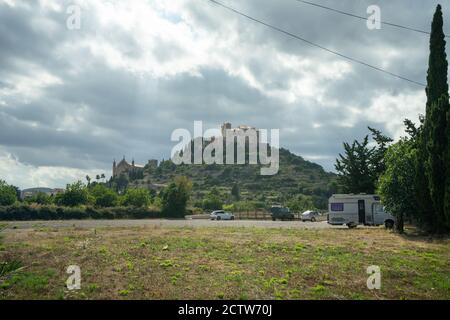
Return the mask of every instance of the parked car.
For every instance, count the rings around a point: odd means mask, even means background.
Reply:
[[[319,218],[320,214],[316,211],[309,210],[304,212],[303,212],[301,216],[301,220],[304,222],[308,221],[315,222],[319,220]]]
[[[279,220],[294,220],[294,214],[290,212],[289,208],[284,207],[280,206],[272,206],[271,208],[271,212],[272,220],[275,221],[278,219]]]
[[[215,210],[217,211],[213,211],[210,215],[210,219],[219,221],[220,220],[234,220],[235,218],[235,217],[232,213],[224,211],[225,210]]]

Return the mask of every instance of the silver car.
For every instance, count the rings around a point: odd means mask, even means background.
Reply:
[[[235,217],[232,213],[224,211],[225,210],[215,210],[217,211],[213,211],[210,215],[210,219],[219,221],[220,220],[234,220],[235,218]]]
[[[315,222],[319,219],[320,214],[316,211],[313,211],[309,210],[302,213],[301,218],[302,221],[304,222],[308,221]]]

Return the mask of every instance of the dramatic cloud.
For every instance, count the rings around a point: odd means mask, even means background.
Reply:
[[[280,128],[280,145],[333,171],[334,160],[343,142],[366,136],[369,124],[397,138],[403,135],[403,119],[409,118],[415,121],[424,110],[425,97],[424,88],[377,72],[291,38],[228,11],[207,0],[62,1],[50,0],[30,1],[0,0],[0,177],[21,187],[49,186],[58,187],[86,175],[109,174],[112,160],[126,156],[142,163],[152,158],[168,158],[174,143],[170,141],[171,132],[178,127],[192,130],[194,120],[202,120],[207,128],[217,127],[224,121],[270,129]],[[334,50],[423,83],[426,77],[428,50],[428,35],[384,26],[379,30],[369,30],[364,22],[291,0],[274,0],[222,1],[248,14]],[[437,1],[395,1],[379,3],[383,20],[428,30]],[[323,1],[321,3],[363,16],[373,1]],[[75,4],[81,9],[81,29],[71,30],[67,26],[67,8]],[[448,21],[449,11],[444,6],[444,20]]]

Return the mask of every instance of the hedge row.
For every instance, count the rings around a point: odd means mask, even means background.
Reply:
[[[15,221],[50,220],[70,220],[93,219],[141,219],[162,218],[161,212],[153,209],[130,207],[95,208],[93,207],[69,207],[25,205],[21,204],[22,205],[4,206],[0,206],[0,221]]]

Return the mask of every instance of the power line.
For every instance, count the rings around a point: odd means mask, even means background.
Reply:
[[[347,12],[329,7],[324,5],[319,4],[303,0],[294,0],[296,1],[305,4],[328,10],[337,13],[341,14],[355,18],[367,21],[369,20],[367,17],[361,16]],[[412,31],[419,33],[430,35],[430,32],[406,26],[385,21],[380,21],[376,20],[374,21],[379,22],[382,24],[391,26]],[[447,36],[444,37],[450,38],[450,36],[445,35]]]
[[[407,78],[397,74],[391,72],[357,59],[351,57],[330,49],[301,37],[292,33],[258,19],[252,17],[244,13],[226,5],[215,0],[207,0],[213,3],[237,14],[272,29],[306,43],[310,45],[318,48],[340,57],[348,60],[365,66],[405,81],[424,87],[427,85]]]

